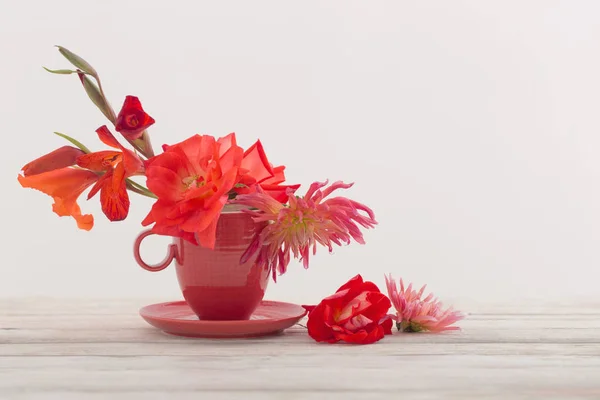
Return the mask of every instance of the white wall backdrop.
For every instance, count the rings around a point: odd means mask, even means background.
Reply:
[[[155,148],[201,132],[218,136],[235,132],[244,147],[261,138],[271,161],[286,164],[289,181],[305,184],[326,178],[357,182],[347,195],[374,208],[381,225],[366,234],[367,244],[338,248],[332,256],[322,248],[307,272],[297,263],[268,290],[267,298],[310,303],[321,299],[357,272],[383,286],[383,274],[389,272],[428,287],[443,298],[463,298],[481,301],[511,301],[533,297],[584,296],[599,299],[600,267],[600,2],[590,1],[287,1],[5,1],[0,1],[0,43],[3,50],[0,71],[2,222],[0,296],[140,296],[159,299],[181,299],[173,268],[154,274],[139,269],[132,257],[132,242],[152,201],[134,196],[128,220],[110,224],[101,213],[97,198],[81,202],[84,212],[94,212],[97,224],[91,232],[79,231],[71,218],[60,218],[51,212],[51,197],[20,187],[16,178],[23,164],[66,143],[51,132],[65,132],[100,150],[94,130],[106,121],[87,98],[75,76],[48,75],[41,67],[65,68],[69,65],[52,45],[60,44],[83,56],[100,72],[108,96],[117,110],[126,94],[139,95],[146,110],[158,121],[150,130]],[[168,238],[154,238],[143,249],[150,260],[161,260]]]

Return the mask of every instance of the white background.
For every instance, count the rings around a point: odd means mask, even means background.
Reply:
[[[60,43],[88,60],[101,74],[108,97],[118,111],[126,94],[139,95],[146,110],[158,121],[150,130],[156,151],[162,143],[175,143],[197,133],[221,136],[234,131],[245,148],[260,137],[273,164],[287,164],[288,181],[305,185],[328,178],[357,182],[347,195],[374,208],[380,225],[365,234],[367,244],[338,248],[332,256],[322,248],[306,272],[298,262],[268,290],[266,298],[315,303],[357,273],[383,287],[384,272],[421,284],[426,283],[439,297],[501,302],[530,298],[599,297],[600,262],[600,2],[592,1],[236,1],[0,1],[1,72],[0,77],[2,222],[0,296],[139,297],[160,300],[181,298],[173,268],[155,274],[141,270],[132,258],[132,244],[152,201],[134,196],[128,220],[109,224],[100,211],[98,198],[81,202],[84,212],[93,212],[97,223],[91,232],[79,231],[71,218],[60,218],[51,212],[51,197],[19,186],[16,178],[23,164],[66,143],[52,131],[71,134],[95,150],[102,149],[93,130],[107,122],[87,98],[75,76],[50,75],[41,69],[70,67],[53,46]],[[160,261],[169,238],[154,238],[144,248],[147,259]]]

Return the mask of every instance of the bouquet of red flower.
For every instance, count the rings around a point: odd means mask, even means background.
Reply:
[[[269,271],[274,279],[285,272],[292,256],[303,261],[304,267],[308,268],[310,252],[315,253],[318,244],[333,250],[333,244],[365,243],[359,227],[372,228],[376,223],[373,211],[362,204],[341,196],[329,197],[335,191],[353,186],[339,181],[328,186],[326,182],[313,182],[303,196],[295,194],[300,185],[285,185],[284,165],[275,166],[269,162],[259,139],[246,150],[237,145],[235,133],[218,138],[208,135],[194,135],[179,143],[162,146],[163,153],[155,155],[147,131],[156,121],[144,111],[138,97],[127,96],[120,111],[116,114],[105,95],[98,73],[89,63],[63,47],[58,50],[77,69],[47,70],[56,74],[77,75],[86,93],[131,148],[126,148],[105,124],[96,129],[97,136],[109,149],[93,152],[74,138],[57,133],[71,143],[26,164],[17,178],[23,187],[36,189],[54,198],[53,210],[58,216],[72,216],[80,229],[89,230],[93,227],[93,215],[82,213],[76,200],[89,188],[88,201],[99,192],[103,214],[112,222],[126,219],[130,206],[129,191],[156,199],[142,226],[152,225],[151,232],[171,237],[212,253],[215,246],[219,219],[227,208],[242,209],[256,227],[235,256],[234,267],[248,263],[264,272],[264,278],[242,276],[246,286],[235,285],[235,292],[229,291],[226,284],[222,292],[212,292],[212,285],[193,287],[184,296],[196,315],[236,318],[246,320],[262,298]],[[225,336],[231,327],[247,327],[238,333],[244,335],[281,329],[281,322],[287,326],[308,313],[308,334],[318,342],[373,343],[390,334],[394,319],[398,330],[409,332],[456,330],[453,324],[463,316],[452,308],[446,309],[432,295],[422,298],[425,287],[418,291],[400,281],[400,291],[391,277],[385,276],[389,297],[381,293],[376,285],[358,275],[339,288],[336,293],[300,313],[295,312],[280,321],[274,316],[264,324],[221,325]],[[140,313],[153,325],[167,330],[176,329],[175,334],[194,335],[214,334],[214,325],[203,326],[201,320],[181,320],[188,306],[168,303],[177,310],[176,316],[170,316],[169,307],[157,304]],[[192,261],[192,271],[189,275],[184,268],[178,277],[183,287],[187,287],[186,281],[199,279]],[[160,266],[150,267],[136,259],[143,267],[152,271],[161,270],[174,258],[182,262],[171,248],[170,258]],[[146,186],[131,180],[137,176],[146,177]],[[137,246],[149,232],[145,232],[136,239]],[[397,314],[387,314],[393,304]],[[208,256],[210,264],[218,264],[212,256]],[[191,251],[185,257],[194,259]]]
[[[53,210],[58,216],[72,216],[80,229],[90,230],[95,222],[92,215],[82,213],[77,200],[84,191],[91,187],[87,200],[99,193],[103,213],[111,221],[121,221],[127,217],[130,205],[129,192],[157,199],[141,225],[151,225],[154,233],[180,238],[207,248],[214,247],[217,223],[225,207],[242,206],[264,227],[259,231],[243,256],[241,261],[255,255],[259,264],[272,270],[273,278],[285,272],[292,256],[301,259],[307,268],[310,250],[315,254],[318,243],[332,251],[333,244],[364,242],[359,226],[371,229],[376,223],[373,211],[364,205],[344,197],[329,197],[335,190],[349,188],[351,184],[336,182],[327,187],[327,182],[312,184],[304,195],[298,196],[296,192],[300,185],[285,185],[284,165],[276,166],[269,162],[260,140],[245,150],[238,145],[234,133],[218,138],[208,135],[194,135],[179,143],[162,146],[163,153],[155,155],[150,140],[148,130],[156,121],[144,111],[138,97],[127,95],[119,112],[115,113],[105,94],[98,72],[85,60],[63,47],[58,46],[59,51],[76,69],[46,70],[55,74],[76,74],[88,96],[131,148],[126,148],[105,124],[96,129],[97,136],[108,149],[93,152],[76,139],[57,133],[71,143],[26,164],[17,178],[23,187],[36,189],[54,198]],[[146,178],[146,186],[136,182],[131,177],[142,176]]]

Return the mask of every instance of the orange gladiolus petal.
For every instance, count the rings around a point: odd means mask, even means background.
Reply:
[[[76,221],[78,228],[89,231],[93,226],[94,220],[92,215],[88,214],[82,215],[81,210],[78,204],[70,199],[66,199],[56,198],[53,206],[53,210],[57,215],[62,216],[72,216]]]
[[[91,229],[93,225],[93,218],[90,214],[82,215],[80,208],[76,201],[83,191],[87,189],[91,184],[98,180],[98,176],[94,172],[76,169],[68,167],[26,177],[19,175],[18,179],[22,187],[36,189],[54,198],[53,211],[60,216],[72,216],[76,221],[79,228],[87,230]]]
[[[95,184],[92,188],[88,194],[87,199],[88,200],[89,200],[98,193],[98,192],[105,184],[107,180],[111,180],[112,178],[112,170],[109,170],[109,171],[102,175]]]
[[[125,219],[128,214],[130,203],[126,187],[125,178],[125,170],[123,165],[121,162],[113,171],[106,174],[107,175],[111,174],[111,179],[107,178],[101,188],[100,197],[102,208],[104,213],[110,221],[120,221]]]
[[[122,153],[115,151],[101,151],[97,152],[85,154],[77,158],[77,165],[83,168],[89,169],[95,171],[105,171],[110,169],[117,163],[121,161],[122,157]]]
[[[64,146],[30,162],[22,167],[23,175],[28,176],[40,174],[46,172],[71,166],[75,164],[78,157],[85,154],[82,150],[71,146]]]
[[[122,147],[114,136],[107,127],[108,126],[104,125],[99,128],[96,131],[100,140],[105,144],[111,147],[116,148],[122,148]]]
[[[135,153],[130,150],[123,148],[122,156],[123,154],[122,160],[127,177],[134,175],[140,174],[144,174],[144,163]]]
[[[274,173],[264,151],[260,140],[257,140],[257,142],[244,152],[244,156],[241,164],[241,168],[246,169],[251,176],[253,177],[259,182],[268,178],[272,177]]]

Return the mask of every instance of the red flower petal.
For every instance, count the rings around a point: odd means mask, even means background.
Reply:
[[[30,162],[22,167],[23,175],[27,176],[40,174],[46,172],[71,166],[75,164],[78,157],[85,154],[83,151],[77,148],[69,146],[63,146],[49,153]]]
[[[103,212],[110,221],[118,221],[123,220],[127,217],[130,204],[129,198],[127,192],[125,180],[125,170],[122,163],[121,163],[111,172],[106,173],[112,175],[112,179],[106,180],[101,189],[100,198]]]
[[[241,165],[241,168],[246,169],[248,174],[254,178],[258,182],[274,176],[274,173],[263,149],[261,142],[259,140],[245,151]]]
[[[276,185],[281,183],[285,181],[285,176],[284,171],[286,167],[284,166],[280,166],[272,168],[273,174],[274,175],[270,177],[259,182],[263,185]],[[301,185],[297,185],[298,187]]]
[[[237,144],[235,133],[230,133],[230,134],[224,137],[220,138],[217,142],[219,145],[219,157],[222,157],[229,149],[239,147]]]
[[[391,307],[391,302],[389,298],[382,293],[377,293],[371,292],[368,297],[368,301],[371,302],[371,306],[367,309],[362,312],[364,316],[374,321],[379,321],[383,319],[388,313],[388,312]]]
[[[213,203],[212,207],[208,208],[199,209],[187,218],[180,226],[182,230],[190,232],[195,232],[199,233],[207,229],[214,221],[218,220],[221,211],[225,203],[226,199],[222,199],[224,200]]]
[[[206,135],[202,136],[198,135],[194,135],[180,143],[169,148],[169,151],[172,151],[181,156],[187,163],[186,167],[187,167],[190,173],[200,174],[204,172],[203,170],[207,165],[209,160],[214,157],[217,151],[216,141],[214,137]],[[163,157],[161,155],[157,157]]]
[[[363,284],[364,282],[362,276],[359,274],[350,279],[350,280],[340,287],[338,289],[335,293],[340,292],[344,290],[351,289]]]
[[[216,232],[218,221],[218,217],[213,219],[209,225],[203,230],[197,233],[198,240],[200,245],[206,248],[210,248],[210,249],[214,248],[216,240]]]
[[[89,200],[105,185],[107,180],[111,180],[112,178],[112,169],[106,173],[101,176],[97,181],[88,194],[87,199]]]
[[[341,333],[336,335],[339,339],[344,341],[348,343],[359,344],[371,344],[376,342],[380,340],[384,337],[384,329],[380,326],[376,326],[375,328],[369,331],[363,330],[350,334]]]
[[[300,184],[283,186],[277,185],[268,185],[261,183],[260,185],[264,192],[272,197],[276,200],[281,203],[286,203],[289,198],[288,189],[290,189],[293,194],[300,186]]]
[[[384,331],[384,334],[387,335],[392,334],[393,321],[392,320],[389,316],[386,316],[382,322],[380,322],[380,324],[382,327]]]
[[[312,312],[316,307],[316,305],[302,305],[302,307],[306,310],[307,310],[308,313]]]
[[[332,329],[326,325],[324,317],[327,310],[326,311],[327,306],[321,302],[310,312],[307,324],[308,333],[310,337],[319,342],[328,341],[335,339]]]
[[[143,161],[133,152],[130,150],[123,148],[123,159],[122,161],[124,166],[125,172],[127,177],[134,175],[143,174],[145,169]]]
[[[88,169],[94,171],[106,171],[113,168],[111,167],[120,161],[122,157],[122,152],[112,151],[101,151],[82,155],[77,158],[77,165],[83,168]]]
[[[243,151],[241,147],[232,147],[224,153],[223,153],[219,160],[219,163],[222,173],[225,173],[230,170],[234,168],[237,170],[242,161],[243,157]]]
[[[152,228],[152,232],[159,235],[163,235],[173,237],[179,237],[195,245],[199,244],[198,243],[195,237],[194,233],[182,231],[175,226],[156,225]]]
[[[121,149],[122,147],[115,137],[114,136],[107,127],[108,126],[104,125],[99,128],[96,131],[100,140],[105,144],[111,147]]]

